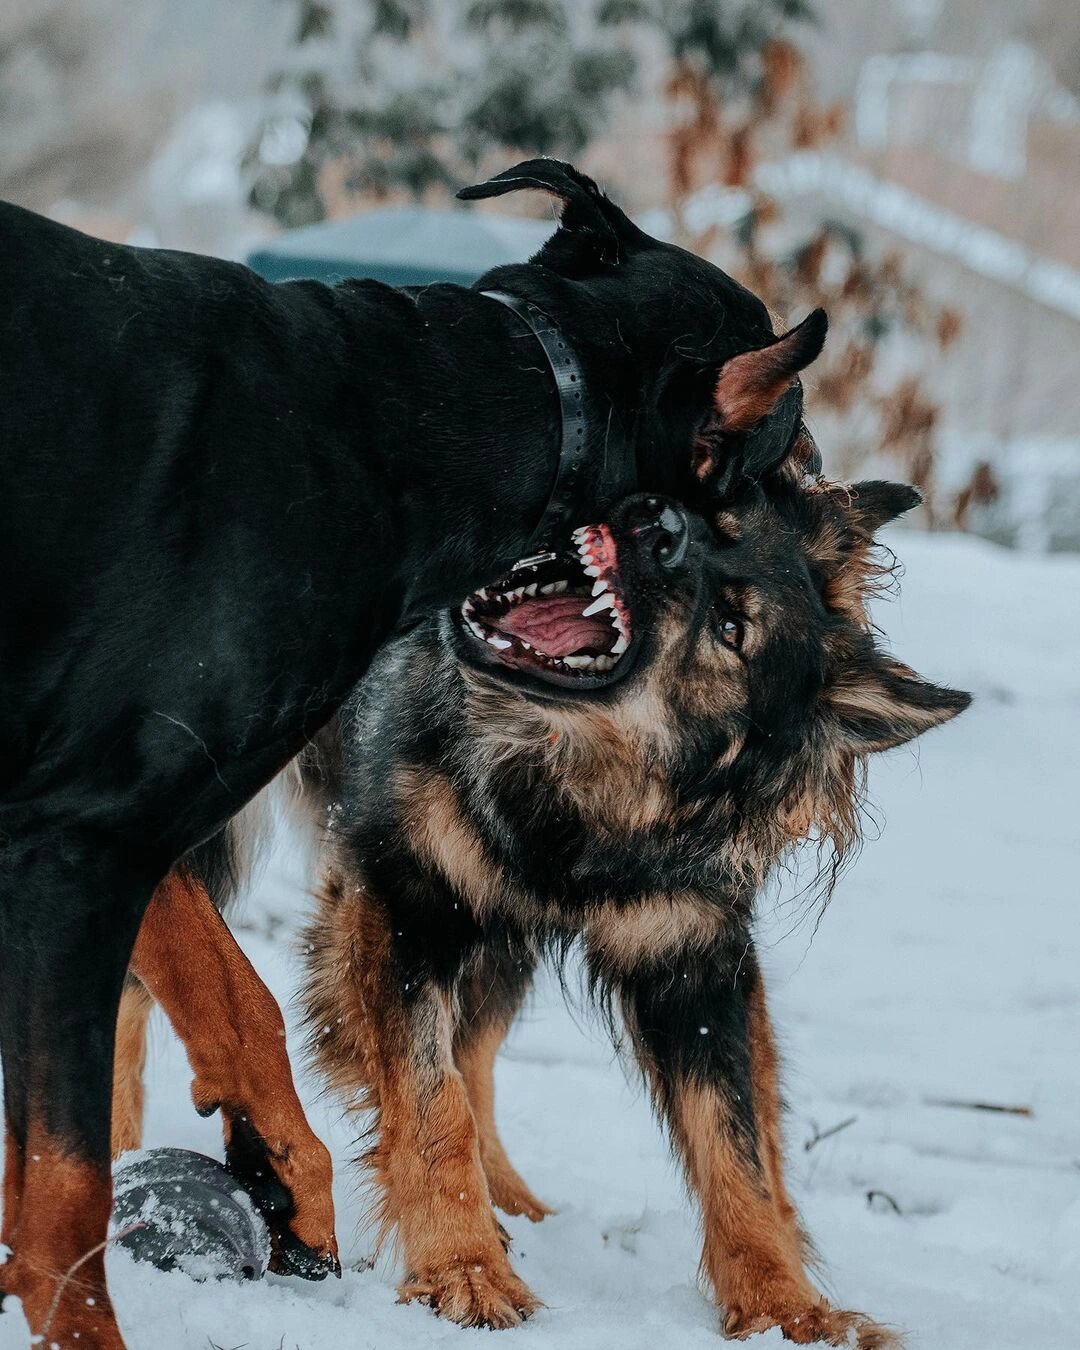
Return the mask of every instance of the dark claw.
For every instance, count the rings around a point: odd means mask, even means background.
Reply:
[[[293,1276],[312,1281],[320,1281],[331,1275],[341,1279],[341,1264],[333,1252],[322,1256],[303,1243],[286,1227],[273,1233],[273,1254],[270,1265],[271,1270],[279,1274]]]

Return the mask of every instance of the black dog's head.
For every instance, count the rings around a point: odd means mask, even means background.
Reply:
[[[529,264],[496,268],[477,283],[481,288],[502,288],[531,301],[553,316],[572,335],[607,406],[605,437],[610,451],[623,440],[631,444],[642,488],[679,493],[691,473],[722,493],[742,476],[759,478],[789,455],[801,429],[802,393],[797,375],[820,354],[828,326],[824,312],[818,309],[794,329],[777,339],[765,304],[726,273],[696,255],[643,233],[588,177],[561,161],[535,158],[459,193],[465,199],[489,198],[524,189],[544,190],[560,203],[560,226]]]
[[[719,838],[753,826],[757,857],[773,859],[785,839],[818,830],[843,845],[855,830],[857,771],[867,754],[899,745],[958,714],[970,696],[926,682],[875,644],[865,602],[883,571],[874,549],[874,530],[917,504],[919,495],[908,487],[871,481],[847,488],[805,479],[788,464],[759,484],[745,481],[719,505],[701,483],[682,499],[635,494],[577,534],[577,557],[536,564],[535,580],[498,593],[480,592],[463,602],[453,642],[472,697],[474,737],[541,753],[551,769],[562,758],[554,782],[593,784],[580,806],[593,815],[611,796],[597,787],[607,775],[624,798],[635,797],[651,774],[671,829],[698,806],[712,813]],[[622,678],[581,698],[577,682],[597,670]]]
[[[561,201],[561,226],[529,264],[496,269],[476,283],[483,289],[503,289],[531,302],[556,320],[583,359],[594,436],[588,468],[590,489],[579,523],[606,517],[632,486],[675,499],[718,503],[773,472],[782,462],[817,469],[817,451],[802,425],[802,390],[798,375],[822,349],[827,325],[820,309],[778,339],[762,302],[717,268],[683,249],[657,241],[639,230],[588,178],[560,161],[543,159],[528,161],[460,195],[467,198],[491,197],[524,188],[543,189]],[[636,653],[630,605],[601,584],[603,538],[568,533],[470,597],[457,617],[464,636],[477,644],[475,656],[558,688],[601,689],[628,672]],[[643,528],[653,533],[682,528],[662,510]],[[596,604],[582,615],[582,586],[595,593]],[[583,541],[598,552],[580,568],[578,552]]]

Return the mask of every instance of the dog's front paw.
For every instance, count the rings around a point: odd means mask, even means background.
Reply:
[[[723,1325],[723,1335],[730,1340],[744,1340],[754,1334],[779,1327],[785,1339],[797,1344],[825,1344],[850,1350],[900,1350],[902,1339],[897,1333],[874,1322],[858,1313],[833,1309],[824,1300],[809,1306],[772,1311],[734,1307],[728,1308]]]
[[[402,1302],[418,1300],[430,1305],[438,1314],[463,1326],[504,1329],[519,1325],[541,1305],[524,1283],[514,1274],[507,1262],[497,1266],[490,1263],[471,1262],[452,1265],[445,1269],[409,1276],[401,1287],[400,1298]]]

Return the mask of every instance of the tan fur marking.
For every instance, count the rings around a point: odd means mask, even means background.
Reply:
[[[877,1350],[898,1344],[892,1333],[851,1312],[832,1309],[809,1281],[802,1266],[797,1229],[786,1223],[768,1182],[771,1168],[779,1165],[778,1155],[770,1160],[770,1139],[764,1140],[763,1174],[758,1175],[733,1142],[727,1107],[720,1095],[710,1088],[686,1083],[678,1091],[674,1126],[677,1141],[684,1156],[688,1177],[702,1205],[705,1238],[702,1262],[724,1311],[723,1332],[728,1339],[740,1339],[779,1326],[785,1338],[801,1345],[821,1341],[837,1346],[857,1345],[860,1350]]]
[[[60,1142],[48,1135],[38,1123],[43,1113],[39,1106],[33,1113],[25,1152],[26,1164],[14,1258],[2,1268],[3,1288],[20,1298],[32,1334],[44,1344],[63,1350],[124,1350],[105,1282],[104,1246],[100,1237],[105,1233],[111,1206],[111,1183],[108,1170],[72,1157]]]
[[[144,1076],[148,1022],[155,1002],[141,982],[129,978],[123,990],[118,1016],[115,1049],[112,1106],[112,1154],[114,1159],[124,1153],[141,1148],[144,1111]]]
[[[397,775],[396,794],[406,814],[410,840],[419,856],[434,864],[438,870],[462,896],[467,897],[477,913],[485,913],[512,896],[498,869],[488,859],[480,841],[462,816],[456,794],[450,782],[442,775],[403,768]]]
[[[540,1305],[510,1266],[492,1208],[480,1154],[478,1134],[463,1080],[451,1061],[451,1015],[442,997],[421,991],[407,1006],[392,959],[391,939],[383,909],[360,886],[346,890],[332,877],[325,887],[321,915],[309,931],[312,946],[307,1001],[313,1027],[327,1029],[313,1037],[314,1052],[333,1085],[353,1107],[377,1107],[376,1143],[364,1159],[377,1183],[380,1243],[393,1232],[404,1253],[406,1272],[400,1298],[424,1300],[449,1319],[468,1326],[507,1327],[517,1324]]]
[[[331,1161],[327,1150],[311,1130],[293,1084],[281,1011],[201,887],[175,872],[158,887],[142,923],[130,967],[162,1007],[184,1045],[194,1073],[192,1096],[198,1110],[221,1107],[227,1137],[233,1120],[244,1116],[266,1144],[273,1170],[291,1195],[296,1209],[289,1226],[297,1238],[322,1256],[336,1255]]]
[[[719,905],[691,892],[654,897],[627,906],[605,905],[595,916],[591,916],[584,929],[584,943],[607,966],[616,970],[632,970],[645,960],[662,960],[666,952],[708,947],[730,922],[730,917]]]
[[[481,1160],[492,1203],[508,1215],[524,1215],[535,1223],[554,1212],[535,1196],[510,1162],[498,1132],[495,1117],[494,1066],[498,1050],[508,1031],[508,1026],[493,1022],[455,1047],[455,1061],[464,1082],[477,1130]]]

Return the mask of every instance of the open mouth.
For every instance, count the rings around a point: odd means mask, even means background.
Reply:
[[[573,551],[544,553],[519,561],[503,579],[470,595],[460,607],[461,630],[473,641],[475,654],[490,662],[531,674],[558,685],[605,682],[614,677],[632,645],[633,633],[629,601],[619,573],[616,543],[607,524],[584,526],[572,533]]]

